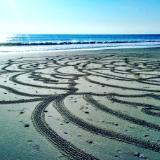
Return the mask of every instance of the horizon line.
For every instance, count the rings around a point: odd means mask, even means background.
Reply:
[[[25,35],[23,34],[30,35],[37,34],[48,35],[46,34],[53,35],[160,35],[160,33],[3,33],[1,34],[0,32],[0,35],[15,35],[19,34],[20,36],[20,34]]]

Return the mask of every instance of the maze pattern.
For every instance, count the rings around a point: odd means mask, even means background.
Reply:
[[[91,134],[108,139],[112,139],[118,143],[123,143],[142,148],[147,151],[152,151],[156,153],[160,153],[160,136],[158,137],[160,130],[160,100],[160,63],[159,59],[155,59],[142,57],[135,57],[110,54],[99,54],[99,56],[91,55],[63,56],[44,57],[38,58],[34,57],[23,57],[12,60],[9,60],[1,65],[1,79],[4,83],[0,84],[0,88],[8,92],[23,98],[5,100],[1,100],[0,104],[11,104],[33,102],[37,101],[40,103],[35,108],[32,114],[31,118],[35,128],[41,134],[51,143],[62,151],[62,153],[71,159],[81,160],[98,159],[94,154],[85,151],[63,137],[46,122],[46,111],[49,104],[52,104],[59,114],[68,122],[86,131]],[[70,108],[67,107],[66,101],[70,101],[69,97],[75,97],[80,95],[81,99],[77,99],[78,102],[82,99],[88,104],[95,109],[95,115],[97,110],[102,113],[118,119],[119,122],[124,121],[128,124],[137,126],[137,133],[139,128],[143,130],[147,130],[148,135],[144,135],[142,134],[138,136],[127,131],[130,126],[125,127],[125,132],[116,129],[103,126],[98,126],[96,123],[87,121],[83,116],[80,116],[78,112],[72,112]],[[120,125],[113,121],[114,122],[106,122],[116,126]],[[150,135],[154,132],[158,138],[156,139]],[[91,118],[89,111],[85,111],[86,115]],[[135,156],[142,156],[139,158],[147,158],[139,154],[135,154]],[[146,139],[147,136],[151,136],[151,138]]]

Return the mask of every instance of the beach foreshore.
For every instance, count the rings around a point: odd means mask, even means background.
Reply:
[[[0,128],[1,132],[0,141],[0,160],[6,160],[19,159],[28,160],[32,159],[36,160],[67,159],[83,160],[94,159],[107,160],[113,159],[126,160],[145,159],[160,160],[160,92],[160,48],[135,48],[133,49],[120,49],[63,51],[39,53],[27,53],[9,54],[5,53],[1,56],[0,61],[1,66],[0,71]]]

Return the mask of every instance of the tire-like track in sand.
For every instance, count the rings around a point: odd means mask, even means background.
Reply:
[[[54,100],[58,98],[59,97],[46,97],[42,102],[38,104],[32,114],[32,121],[36,129],[43,135],[53,144],[54,144],[62,151],[66,154],[72,159],[77,160],[98,160],[98,159],[91,155],[86,153],[83,151],[79,149],[69,142],[65,140],[61,137],[53,130],[49,127],[47,123],[45,122],[44,111],[48,105],[50,103]]]
[[[160,152],[160,144],[155,141],[142,139],[128,134],[118,132],[114,130],[104,129],[89,123],[71,112],[67,107],[64,100],[70,96],[82,96],[85,101],[95,108],[100,110],[105,113],[132,124],[138,125],[145,129],[154,130],[158,133],[160,132],[160,125],[144,120],[143,117],[135,117],[111,108],[98,102],[93,96],[109,98],[117,105],[125,105],[125,107],[142,108],[138,111],[150,118],[160,118],[160,105],[144,102],[143,100],[149,98],[158,101],[160,100],[160,74],[157,73],[160,71],[160,60],[151,60],[143,57],[139,58],[124,56],[108,55],[102,54],[98,56],[92,55],[75,56],[71,57],[70,56],[42,57],[38,61],[31,57],[27,58],[21,58],[13,60],[8,60],[5,65],[3,64],[0,71],[0,75],[4,78],[5,83],[0,84],[0,88],[17,96],[17,99],[0,100],[0,104],[10,104],[34,102],[39,102],[32,113],[31,119],[37,131],[45,137],[53,146],[58,148],[63,154],[71,159],[80,160],[94,160],[99,159],[93,156],[93,153],[88,153],[78,147],[68,140],[62,138],[54,128],[51,128],[45,120],[45,116],[44,112],[47,108],[49,104],[52,104],[62,117],[79,128],[97,136],[111,139],[119,143],[123,143],[128,144],[155,152]],[[84,87],[82,92],[79,91],[83,85],[83,81],[90,85],[90,90]],[[120,85],[123,83],[131,83],[139,84],[139,87]],[[46,92],[51,89],[62,92],[62,94],[54,94],[56,93]],[[115,80],[121,83],[116,84],[111,84],[106,80]],[[101,87],[103,86],[104,90],[113,89],[109,92],[101,92]],[[37,93],[29,93],[30,88],[36,89]],[[142,102],[141,103],[133,101],[137,98],[141,98]],[[46,90],[45,94],[40,92],[40,88]],[[65,72],[65,67],[69,67],[71,68]],[[47,68],[51,70],[51,73],[46,72]],[[123,91],[123,93],[117,91],[117,89]],[[103,80],[99,82],[98,77]],[[27,76],[27,81],[23,77]],[[64,85],[64,87],[59,87],[59,85]],[[21,88],[26,88],[27,92]],[[95,84],[97,88],[94,88]],[[9,85],[11,83],[14,85]]]

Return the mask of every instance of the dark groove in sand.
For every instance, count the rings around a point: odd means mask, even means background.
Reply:
[[[63,117],[67,119],[74,124],[88,131],[97,135],[100,135],[104,137],[110,138],[130,144],[144,148],[149,149],[156,152],[160,152],[160,146],[159,144],[148,141],[143,140],[133,137],[123,134],[109,130],[105,130],[85,122],[85,121],[79,118],[74,115],[64,106],[63,102],[64,98],[63,96],[60,96],[55,99],[55,104],[54,106],[57,110]]]
[[[156,124],[125,114],[119,111],[113,110],[105,105],[101,104],[95,100],[92,96],[102,96],[107,98],[110,97],[112,101],[118,105],[123,104],[128,107],[133,107],[137,106],[142,108],[139,110],[149,116],[160,118],[160,107],[156,105],[144,103],[132,102],[131,98],[150,98],[157,100],[160,100],[160,90],[159,86],[160,82],[158,72],[160,68],[160,61],[154,61],[142,58],[130,57],[113,54],[105,55],[103,52],[98,55],[60,56],[52,57],[54,56],[47,57],[45,56],[37,59],[32,57],[9,60],[2,66],[0,74],[3,75],[2,78],[8,79],[13,83],[19,87],[33,87],[37,89],[36,94],[26,93],[21,88],[17,90],[14,86],[9,87],[1,83],[0,88],[4,89],[13,94],[28,97],[31,99],[26,99],[8,100],[4,100],[0,101],[0,104],[10,104],[36,102],[41,101],[35,108],[31,118],[35,128],[47,139],[65,155],[74,160],[94,160],[98,159],[75,146],[68,141],[64,139],[49,126],[45,120],[45,116],[44,111],[51,102],[55,108],[61,115],[65,119],[84,130],[90,133],[100,136],[113,139],[119,143],[121,142],[157,152],[160,152],[160,144],[124,134],[113,131],[100,128],[91,124],[71,113],[66,107],[63,102],[66,97],[79,95],[83,96],[85,100],[93,106],[108,114],[110,114],[118,118],[140,126],[149,129],[160,131],[160,126]],[[92,84],[96,84],[97,89],[95,90],[79,92],[77,87],[81,82],[78,78],[82,78],[93,88]],[[135,88],[131,86],[124,86],[107,83],[107,80],[115,80],[122,83],[135,83],[139,85],[144,84],[146,88]],[[56,94],[56,91],[52,94],[38,94],[38,88],[43,88],[46,92],[50,89],[55,89],[59,91],[63,91],[63,94]],[[102,87],[114,89],[110,92],[108,93],[104,92],[102,93],[97,91]],[[32,80],[30,83],[22,79],[22,80],[18,77],[25,74]],[[135,91],[128,94],[119,93],[115,89],[131,91]],[[73,69],[65,71],[65,67],[72,67]],[[123,98],[130,98],[128,101],[120,100]],[[51,73],[47,73],[47,68],[51,69]],[[104,81],[100,82],[96,77],[99,77]],[[67,85],[64,87],[57,87],[62,84]],[[156,90],[153,88],[149,89],[149,87],[153,87],[157,86]],[[95,77],[96,78],[92,80],[89,76]],[[36,83],[41,81],[42,85]],[[31,83],[34,80],[34,84]],[[109,71],[108,73],[104,71]]]
[[[85,98],[84,99],[88,102],[93,106],[96,108],[97,108],[105,112],[115,116],[119,118],[130,122],[134,124],[141,125],[139,126],[147,127],[151,129],[153,129],[159,131],[160,131],[160,126],[150,122],[148,122],[144,120],[138,119],[140,118],[135,118],[126,114],[124,114],[118,111],[113,110],[102,104],[101,104],[94,99],[93,98],[91,95],[87,95],[83,97]]]
[[[42,102],[37,105],[32,114],[32,121],[34,125],[38,132],[39,132],[47,138],[51,143],[55,145],[62,151],[68,155],[71,159],[78,160],[98,160],[98,159],[91,155],[86,153],[83,151],[79,149],[75,146],[69,142],[65,140],[61,137],[52,129],[51,129],[45,121],[44,112],[45,108],[55,99],[58,97],[47,97],[49,98],[45,98]]]

